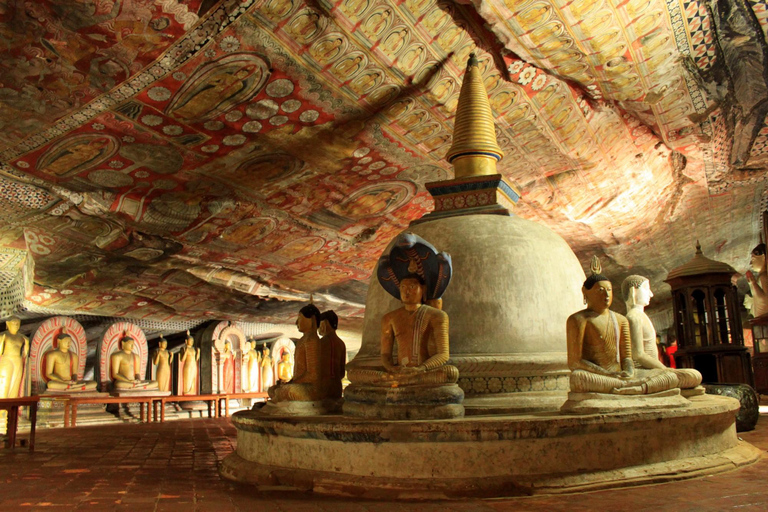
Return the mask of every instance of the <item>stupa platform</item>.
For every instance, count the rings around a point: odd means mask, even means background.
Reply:
[[[737,437],[734,422],[739,403],[729,398],[708,395],[691,398],[691,407],[572,416],[554,412],[511,416],[473,416],[452,420],[430,421],[377,421],[340,416],[294,417],[268,417],[247,410],[231,417],[237,432],[237,449],[221,463],[220,473],[228,479],[257,485],[261,489],[290,489],[345,496],[394,499],[433,499],[550,494],[621,487],[684,479],[726,471],[758,461],[762,452]]]

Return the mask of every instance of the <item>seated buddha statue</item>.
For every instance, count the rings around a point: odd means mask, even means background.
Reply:
[[[627,313],[626,317],[629,324],[633,362],[636,369],[651,370],[655,369],[672,371],[678,378],[678,387],[684,390],[692,390],[701,384],[702,377],[700,372],[691,368],[677,369],[667,368],[659,359],[659,355],[656,343],[656,331],[651,321],[644,310],[653,296],[648,278],[637,275],[631,275],[625,279],[622,285],[622,294],[627,307]],[[695,394],[704,394],[704,388],[698,388]]]
[[[423,303],[425,284],[423,279],[416,273],[405,276],[400,282],[399,288],[402,307],[383,315],[381,326],[381,363],[384,371],[361,369],[350,369],[349,378],[351,382],[368,386],[395,387],[415,385],[438,385],[456,383],[459,377],[458,368],[447,364],[449,357],[449,322],[447,314],[441,310]],[[395,346],[397,350],[397,359],[392,358]]]
[[[138,354],[133,353],[133,348],[135,341],[132,337],[126,335],[120,340],[121,350],[113,353],[110,357],[110,375],[113,381],[113,389],[119,391],[129,391],[158,390],[158,381],[141,380],[140,359]]]
[[[659,368],[647,370],[636,370],[633,359],[629,323],[625,317],[610,310],[613,294],[611,282],[601,274],[600,264],[595,256],[592,263],[592,275],[585,281],[582,290],[588,308],[571,315],[566,323],[568,354],[568,365],[571,370],[570,381],[571,391],[577,393],[593,393],[632,395],[652,394],[679,387],[679,381],[675,373],[665,368]]]
[[[60,391],[66,391],[70,393],[94,391],[98,384],[94,381],[77,380],[77,370],[79,359],[77,354],[69,350],[72,340],[71,336],[63,329],[61,333],[56,336],[57,349],[47,353],[45,357],[45,375],[48,380],[47,385],[47,390]]]
[[[329,379],[334,387],[332,393],[334,397],[341,398],[343,389],[342,380],[346,373],[346,345],[336,332],[338,325],[338,317],[334,311],[330,310],[321,313],[320,320],[319,334],[322,336],[321,343],[323,350],[329,352],[330,366],[326,369],[329,373]]]
[[[464,413],[464,393],[457,384],[459,376],[458,368],[449,364],[449,317],[442,309],[442,296],[450,281],[452,270],[450,257],[413,233],[403,233],[394,242],[389,254],[380,258],[377,270],[378,283],[391,295],[400,301],[401,306],[384,314],[381,319],[380,353],[378,361],[365,358],[353,360],[346,368],[350,383],[344,390],[344,414],[352,416],[392,420],[417,419],[445,419],[462,417]]]
[[[315,305],[311,304],[300,309],[297,319],[297,328],[303,335],[297,343],[294,356],[295,360],[295,366],[293,376],[290,382],[279,382],[268,390],[269,397],[276,403],[290,401],[314,402],[323,400],[340,398],[340,394],[334,393],[335,389],[330,370],[331,363],[330,352],[323,347],[317,331],[320,320],[320,312]]]
[[[291,360],[290,352],[286,350],[281,355],[280,361],[278,364],[278,381],[286,383],[292,380],[293,376],[293,364]]]

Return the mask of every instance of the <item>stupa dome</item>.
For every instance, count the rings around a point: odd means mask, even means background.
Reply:
[[[443,309],[449,315],[451,360],[460,370],[460,385],[465,393],[465,406],[470,413],[489,409],[544,409],[561,405],[568,390],[566,355],[566,321],[568,316],[584,307],[580,290],[585,278],[578,259],[563,239],[543,225],[512,215],[462,215],[431,220],[410,226],[409,230],[452,256],[453,277],[443,297]],[[380,286],[374,273],[368,292],[361,350],[351,365],[378,365],[380,358],[381,317],[401,305]]]

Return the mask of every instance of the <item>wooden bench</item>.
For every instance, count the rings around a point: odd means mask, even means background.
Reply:
[[[26,406],[30,408],[30,418],[31,426],[29,442],[29,451],[34,452],[37,412],[39,397],[34,396],[32,397],[25,397],[6,399],[0,399],[0,409],[8,411],[7,432],[5,446],[6,448],[15,449],[19,411],[20,407]]]
[[[69,395],[65,404],[65,427],[69,426],[73,427],[76,426],[77,414],[77,406],[81,404],[115,404],[138,403],[140,406],[140,422],[150,422],[150,408],[153,401],[160,397],[154,396],[124,396],[118,397],[114,396],[102,397],[78,397],[73,395]],[[146,404],[146,416],[143,410]],[[66,423],[69,418],[69,424]],[[69,408],[69,415],[67,410]]]
[[[224,416],[227,417],[229,416],[229,399],[243,399],[264,398],[268,398],[268,394],[265,392],[249,392],[247,393],[232,393],[225,395],[226,399],[224,400],[225,406],[225,412]]]
[[[205,401],[208,405],[208,413],[209,417],[219,417],[221,414],[221,407],[220,400],[227,395],[211,394],[202,394],[200,395],[185,395],[157,397],[153,397],[153,411],[154,421],[158,421],[157,405],[160,404],[160,422],[165,422],[165,403],[171,402]]]

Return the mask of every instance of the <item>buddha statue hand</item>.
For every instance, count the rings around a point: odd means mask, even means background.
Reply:
[[[619,375],[622,378],[630,378],[634,377],[635,373],[635,369],[634,364],[632,358],[625,358],[622,362],[622,370]]]

